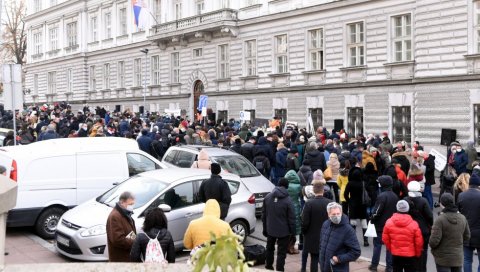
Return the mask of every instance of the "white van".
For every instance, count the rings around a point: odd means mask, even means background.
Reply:
[[[18,183],[18,192],[17,203],[14,209],[9,212],[7,223],[7,227],[35,226],[36,231],[42,238],[53,239],[58,221],[65,211],[103,193],[127,178],[142,172],[166,167],[155,158],[140,150],[136,141],[131,139],[112,137],[89,137],[85,138],[71,138],[47,140],[26,145],[0,147],[0,164],[7,168],[6,175]]]

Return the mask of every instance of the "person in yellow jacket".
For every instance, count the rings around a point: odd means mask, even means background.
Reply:
[[[217,237],[227,234],[231,228],[229,224],[224,221],[220,219],[220,207],[218,203],[215,199],[209,199],[206,203],[203,213],[202,217],[191,221],[186,231],[183,242],[185,248],[192,249],[209,241],[210,241],[211,237],[210,233],[212,232]]]
[[[345,214],[348,214],[348,205],[344,196],[345,189],[348,183],[348,179],[349,171],[351,167],[350,162],[347,158],[346,160],[342,161],[340,164],[339,174],[337,180],[337,184],[340,190],[340,197],[339,195],[341,206],[342,204],[342,209]]]

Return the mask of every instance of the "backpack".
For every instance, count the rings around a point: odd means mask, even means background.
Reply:
[[[253,163],[256,168],[263,174],[267,167],[267,163],[265,161],[267,158],[264,156],[257,156],[253,159]]]
[[[154,239],[151,239],[145,232],[144,234],[148,237],[149,241],[146,247],[146,251],[144,261],[144,263],[167,263],[162,249],[159,241],[158,240],[159,231]]]
[[[265,264],[266,258],[266,249],[263,245],[255,244],[257,245],[244,246],[244,252],[245,260],[248,262],[252,261],[254,266],[258,265]],[[253,265],[248,265],[251,266]]]
[[[285,170],[288,172],[290,170],[298,171],[298,169],[296,169],[295,161],[295,157],[289,157],[287,156],[285,164]]]

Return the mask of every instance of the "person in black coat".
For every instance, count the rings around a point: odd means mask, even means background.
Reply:
[[[434,155],[419,151],[419,155],[423,155],[424,157],[424,165],[426,166],[425,175],[424,173],[425,179],[425,186],[424,190],[423,195],[426,198],[431,209],[433,209],[434,205],[433,200],[432,187],[435,183],[435,157]]]
[[[334,202],[328,204],[327,209],[329,219],[323,223],[321,230],[320,250],[319,257],[320,269],[322,272],[331,271],[349,271],[349,263],[359,258],[361,254],[361,249],[354,230],[349,224],[347,216],[342,213],[342,206],[339,204]]]
[[[310,162],[310,164],[312,172],[315,172],[316,170],[320,170],[323,172],[327,168],[324,154],[317,149],[318,147],[316,143],[314,142],[310,142],[307,147],[307,151],[305,156],[304,159],[308,159]]]
[[[136,238],[132,246],[130,254],[130,258],[132,262],[141,262],[145,261],[146,253],[146,248],[151,238],[152,239],[158,239],[165,259],[170,263],[175,263],[175,249],[173,239],[171,234],[167,228],[167,220],[165,215],[163,211],[159,208],[155,208],[146,212],[145,219],[143,226],[143,233],[139,233]]]
[[[269,159],[270,163],[270,165],[274,165],[274,161],[275,161],[274,155],[270,145],[269,144],[267,140],[264,136],[260,136],[262,137],[259,137],[257,145],[255,145],[254,152],[254,156],[256,156],[262,151],[265,156]]]
[[[255,137],[252,136],[248,141],[242,145],[241,146],[240,150],[240,154],[244,156],[245,158],[251,162],[252,162],[254,157]]]
[[[151,149],[152,138],[148,135],[149,131],[147,129],[143,129],[141,132],[142,135],[137,139],[137,143],[138,143],[140,149],[145,152],[151,155],[152,154]]]
[[[384,176],[385,175],[389,175],[392,179],[392,191],[398,196],[399,200],[408,195],[408,191],[404,184],[400,181],[398,179],[397,173],[394,165],[389,165],[385,170]]]
[[[241,147],[242,143],[240,138],[236,138],[233,144],[229,149],[229,150],[234,152],[238,154],[241,154]]]
[[[211,175],[210,179],[205,180],[200,186],[198,195],[201,202],[205,202],[210,199],[216,199],[220,206],[221,212],[220,219],[224,220],[228,213],[230,202],[231,204],[231,192],[229,187],[227,183],[219,175],[221,171],[221,166],[217,163],[212,163],[210,167],[211,167]]]
[[[327,205],[333,201],[324,197],[323,195],[324,189],[324,184],[316,181],[312,184],[315,197],[306,201],[302,214],[302,223],[301,227],[304,240],[302,255],[301,272],[306,271],[306,265],[309,252],[311,257],[310,270],[312,272],[318,272],[319,250],[320,237],[321,235],[320,230],[324,222],[328,220]]]
[[[464,271],[472,271],[473,253],[476,248],[480,253],[480,183],[480,178],[477,174],[473,174],[470,178],[468,190],[459,194],[458,206],[459,210],[467,219],[470,230],[471,235],[469,241],[464,243]]]
[[[392,191],[393,179],[387,175],[383,175],[378,178],[381,188],[381,192],[378,196],[373,209],[373,214],[371,220],[375,227],[378,236],[373,239],[374,245],[372,260],[371,264],[369,267],[370,271],[377,271],[377,267],[379,263],[381,253],[381,249],[383,244],[382,237],[383,229],[387,220],[396,212],[396,205],[399,199],[399,197]],[[392,262],[392,257],[391,252],[387,250],[386,253],[386,257],[387,271],[391,271],[393,269]]]
[[[373,163],[369,162],[368,162],[363,170],[363,176],[365,184],[365,188],[367,191],[371,200],[371,205],[372,206],[368,207],[369,213],[370,214],[371,214],[371,210],[376,201],[379,192],[379,188],[377,180],[378,176],[378,172],[375,169]]]
[[[348,205],[349,213],[350,223],[355,230],[356,227],[359,220],[364,234],[367,228],[367,206],[363,204],[363,194],[364,182],[363,173],[361,169],[357,167],[353,167],[349,172],[348,181],[344,193],[344,197]],[[364,237],[364,246],[369,246],[367,237]]]
[[[287,254],[287,250],[291,235],[294,235],[296,228],[295,212],[292,200],[289,196],[288,190],[289,183],[287,179],[281,178],[277,187],[264,198],[262,212],[263,234],[267,238],[266,253],[266,261],[265,268],[269,270],[274,270],[273,266],[275,246],[277,243],[277,252],[276,271],[284,271],[285,260]]]

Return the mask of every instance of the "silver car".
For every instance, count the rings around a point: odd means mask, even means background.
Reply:
[[[138,231],[140,231],[143,224],[145,211],[150,208],[159,207],[166,211],[168,222],[168,228],[172,235],[176,249],[183,249],[183,237],[190,221],[202,216],[204,205],[198,199],[198,191],[201,183],[210,177],[210,171],[198,169],[186,169],[170,168],[145,172],[130,178],[111,189],[100,196],[76,207],[63,214],[57,227],[55,238],[56,249],[62,254],[71,258],[86,261],[99,261],[108,260],[106,228],[107,219],[122,192],[129,191],[133,193],[136,198],[133,217]],[[229,223],[235,233],[241,236],[243,242],[248,235],[254,232],[256,224],[255,209],[255,195],[247,189],[238,176],[231,174],[220,174],[228,182],[232,195],[232,201],[225,221]]]
[[[197,159],[198,154],[202,148],[206,151],[211,161],[219,163],[224,171],[238,175],[249,190],[255,194],[256,204],[256,213],[260,215],[262,208],[264,197],[273,190],[274,185],[259,172],[253,165],[253,164],[240,154],[227,150],[216,147],[203,146],[199,145],[184,145],[182,146],[173,146],[169,148],[163,157],[162,162],[169,166],[185,168],[190,168]]]

